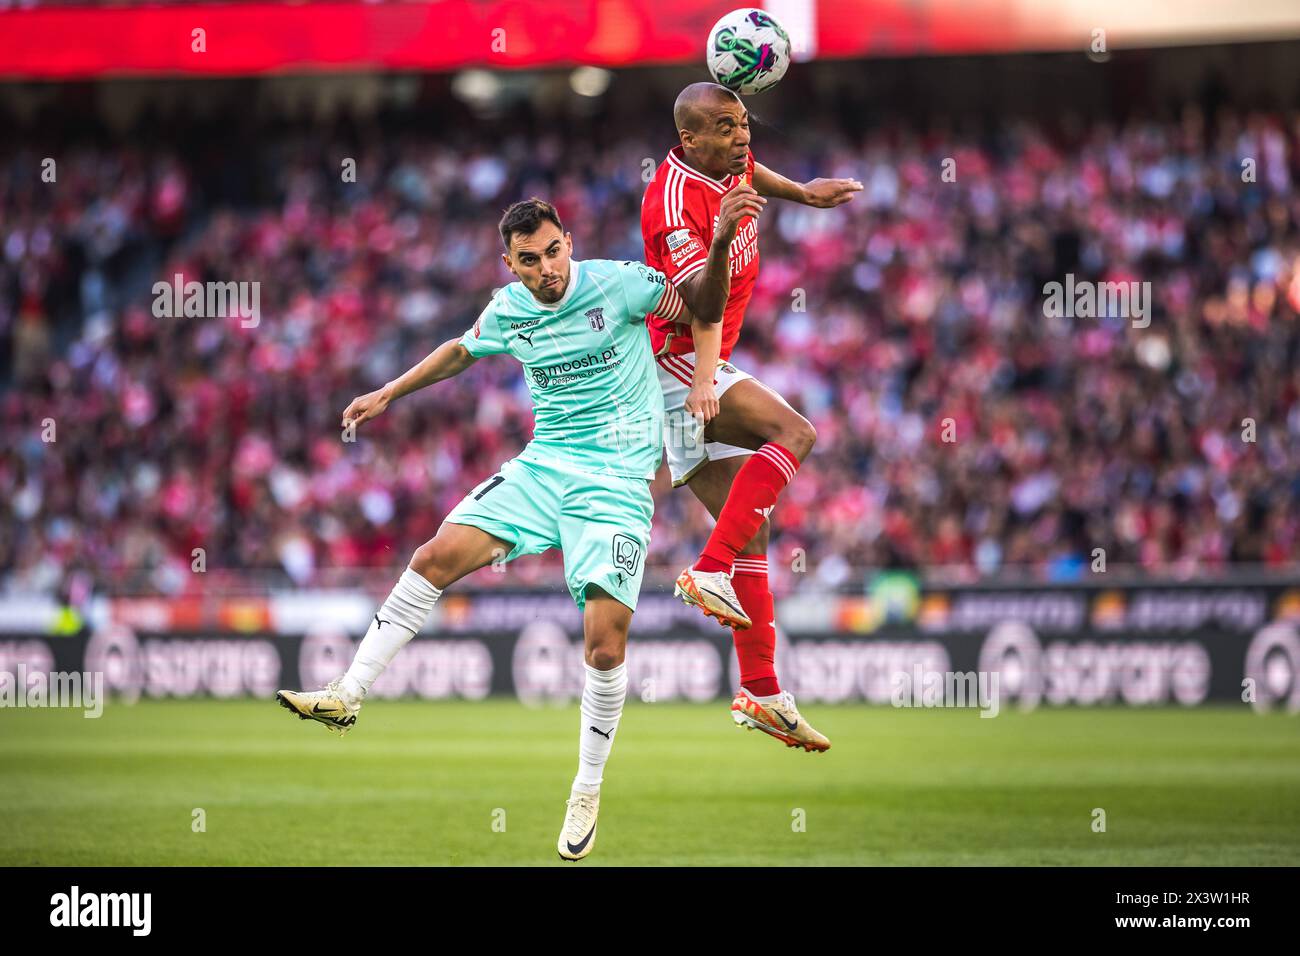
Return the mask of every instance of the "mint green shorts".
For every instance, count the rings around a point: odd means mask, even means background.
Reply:
[[[538,461],[515,458],[503,464],[498,472],[470,492],[446,517],[447,522],[475,527],[514,545],[505,560],[558,548],[563,552],[566,585],[580,610],[585,607],[585,590],[593,584],[635,611],[650,541],[653,503],[647,479],[585,474]]]

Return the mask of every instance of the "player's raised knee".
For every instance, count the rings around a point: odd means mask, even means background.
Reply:
[[[585,652],[585,659],[587,664],[595,669],[605,671],[616,667],[623,662],[624,653],[622,648],[611,642],[609,645],[596,644],[587,648]]]
[[[436,587],[445,587],[452,575],[451,558],[448,549],[434,538],[419,546],[413,554],[409,565],[412,570],[426,578]]]
[[[777,439],[779,443],[793,454],[802,462],[811,452],[815,444],[817,436],[815,429],[811,423],[801,415],[796,415],[789,427],[783,430],[782,437]]]

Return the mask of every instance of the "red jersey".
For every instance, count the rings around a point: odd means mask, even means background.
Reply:
[[[675,287],[705,268],[723,196],[742,180],[732,174],[721,180],[712,179],[686,165],[680,145],[673,148],[655,172],[643,198],[641,219],[646,263],[664,273]],[[730,249],[730,293],[724,309],[720,357],[727,360],[738,338],[745,311],[755,285],[759,267],[757,224],[753,216],[746,216],[740,223]],[[690,325],[651,314],[647,320],[655,353],[685,354],[694,351]],[[755,160],[751,151],[744,180],[752,184]]]

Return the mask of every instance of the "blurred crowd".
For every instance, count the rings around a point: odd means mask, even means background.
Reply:
[[[780,589],[861,584],[864,568],[915,568],[961,581],[1008,575],[1068,580],[1096,564],[1185,577],[1240,563],[1288,566],[1300,553],[1300,115],[1203,113],[1192,106],[1162,121],[1006,123],[980,130],[853,125],[813,110],[782,131],[754,125],[755,158],[790,177],[856,176],[866,187],[849,206],[826,211],[773,202],[760,223],[761,274],[734,361],[778,390],[816,425],[818,445],[774,510],[771,562]],[[349,399],[384,384],[471,324],[494,287],[507,283],[495,222],[511,200],[537,194],[558,205],[579,258],[643,258],[638,219],[644,176],[674,143],[671,125],[628,122],[578,135],[564,129],[400,132],[348,140],[288,132],[241,143],[216,156],[126,144],[81,147],[59,157],[57,183],[42,183],[40,155],[0,151],[0,375],[0,571],[6,591],[66,593],[70,587],[175,592],[194,587],[193,562],[219,573],[254,569],[296,586],[344,582],[360,568],[395,574],[463,495],[521,449],[532,422],[520,369],[506,357],[481,361],[461,377],[404,399],[345,443],[338,424]],[[154,316],[152,283],[188,280],[260,282],[260,320]],[[650,571],[670,578],[697,553],[712,523],[687,489],[671,490],[661,469]],[[1127,316],[1054,318],[1045,307],[1045,283],[1149,281],[1152,301],[1147,327]],[[554,557],[521,561],[500,583],[557,582]]]

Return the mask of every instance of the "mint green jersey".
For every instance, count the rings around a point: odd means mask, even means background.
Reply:
[[[682,308],[680,298],[661,272],[640,263],[603,260],[571,260],[570,282],[563,297],[554,304],[541,303],[518,281],[499,290],[460,342],[475,357],[506,353],[521,362],[534,408],[535,434],[519,458],[554,463],[583,473],[652,479],[662,457],[663,401],[645,320],[647,313],[678,315]]]

